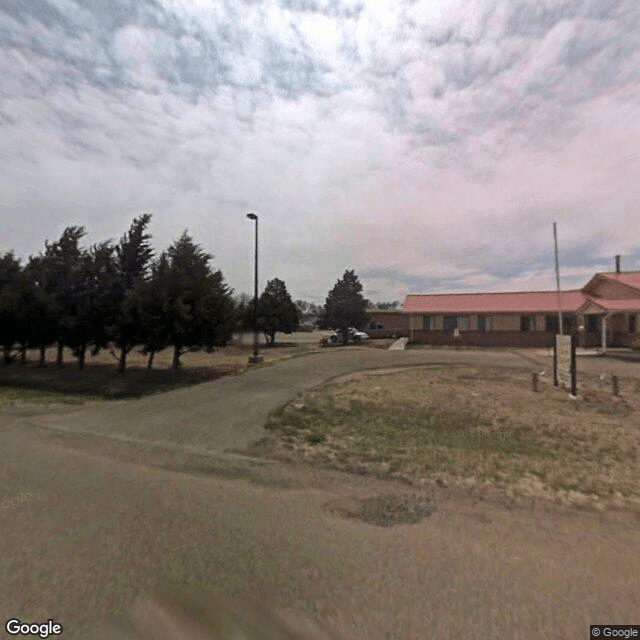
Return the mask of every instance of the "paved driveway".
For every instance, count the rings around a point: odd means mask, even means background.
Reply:
[[[417,351],[393,352],[333,350],[256,369],[244,375],[133,402],[100,404],[44,416],[3,414],[0,531],[0,617],[37,621],[54,618],[65,626],[64,638],[86,639],[88,627],[159,583],[208,584],[231,594],[256,591],[268,592],[276,603],[311,617],[319,616],[357,640],[473,638],[477,639],[588,638],[589,623],[638,623],[640,583],[640,546],[637,522],[620,516],[615,519],[577,512],[552,512],[535,505],[508,509],[500,505],[469,502],[443,488],[429,498],[436,510],[419,524],[380,528],[360,521],[337,517],[329,506],[349,498],[405,491],[397,485],[340,474],[230,457],[218,460],[204,449],[236,449],[261,436],[260,424],[270,410],[305,388],[356,369],[444,362],[483,362],[518,367],[531,365],[513,353]],[[166,443],[162,447],[32,428],[47,423],[96,434],[113,433]],[[198,454],[169,444],[184,443],[202,451]],[[30,499],[5,504],[7,499],[23,495]]]
[[[244,448],[263,436],[263,426],[269,413],[302,391],[349,372],[377,368],[442,363],[470,363],[530,368],[531,364],[511,352],[443,351],[421,350],[398,352],[366,348],[329,349],[307,356],[290,358],[251,370],[242,375],[226,377],[207,383],[141,399],[86,404],[81,410],[69,409],[29,419],[31,423],[72,429],[217,450],[235,450]]]
[[[335,348],[304,356],[285,359],[249,371],[241,375],[222,378],[211,382],[140,399],[111,402],[90,403],[79,409],[65,409],[29,419],[31,424],[77,430],[221,451],[243,449],[263,436],[263,426],[269,413],[301,392],[336,377],[358,370],[427,364],[468,364],[532,369],[545,367],[551,374],[552,360],[542,352],[527,350],[483,351],[479,350],[415,349],[401,352],[364,348]],[[640,364],[600,358],[580,358],[578,365],[580,371],[598,372],[614,370],[621,375],[640,375]]]

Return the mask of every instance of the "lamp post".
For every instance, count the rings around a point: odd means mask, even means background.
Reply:
[[[254,307],[253,312],[254,334],[254,346],[253,355],[249,357],[249,363],[259,363],[263,361],[263,357],[258,354],[258,329],[257,325],[258,297],[258,216],[254,213],[248,213],[247,218],[255,221],[255,253],[254,276]]]

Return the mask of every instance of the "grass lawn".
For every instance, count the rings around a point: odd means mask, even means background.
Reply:
[[[8,406],[37,405],[65,404],[68,405],[80,405],[92,400],[100,400],[101,396],[87,394],[60,392],[53,391],[45,389],[38,389],[13,386],[0,386],[0,408]]]
[[[532,393],[530,371],[437,366],[390,373],[361,375],[306,393],[272,415],[267,426],[292,456],[325,466],[367,474],[400,477],[413,483],[430,482],[495,489],[510,496],[543,497],[570,503],[599,505],[606,501],[640,504],[640,398],[636,381],[622,380],[630,395],[615,399],[602,379],[583,377],[579,400],[570,399],[567,392],[554,388],[548,375],[541,378],[540,393]]]
[[[0,364],[0,405],[65,403],[76,404],[91,400],[142,396],[208,381],[224,376],[241,373],[249,367],[248,357],[252,352],[252,345],[248,343],[227,346],[210,353],[203,351],[184,354],[181,358],[181,371],[178,379],[174,379],[171,373],[172,350],[168,348],[155,355],[151,372],[147,375],[146,368],[147,357],[134,350],[127,357],[127,369],[124,376],[117,376],[117,359],[108,351],[102,351],[94,357],[87,353],[85,370],[79,371],[76,359],[68,349],[64,353],[64,367],[58,370],[55,365],[56,349],[51,347],[47,352],[47,367],[43,369],[37,367],[39,351],[28,351],[28,362],[23,365],[17,362],[8,365]],[[300,355],[317,347],[316,344],[280,343],[273,347],[261,347],[260,351],[266,363],[279,358]]]

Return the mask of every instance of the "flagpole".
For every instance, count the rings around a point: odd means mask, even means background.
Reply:
[[[553,224],[554,241],[555,249],[555,266],[556,274],[557,292],[558,306],[559,328],[559,332],[562,336],[563,332],[563,322],[561,300],[560,282],[559,267],[558,252],[557,231],[557,226],[555,222]]]

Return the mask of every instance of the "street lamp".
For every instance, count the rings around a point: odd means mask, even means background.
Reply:
[[[258,299],[258,216],[254,213],[248,213],[247,218],[255,221],[255,253],[254,276],[254,307],[253,312],[254,334],[254,346],[253,355],[249,357],[249,363],[259,363],[263,361],[263,357],[258,354],[258,329],[257,325]]]

